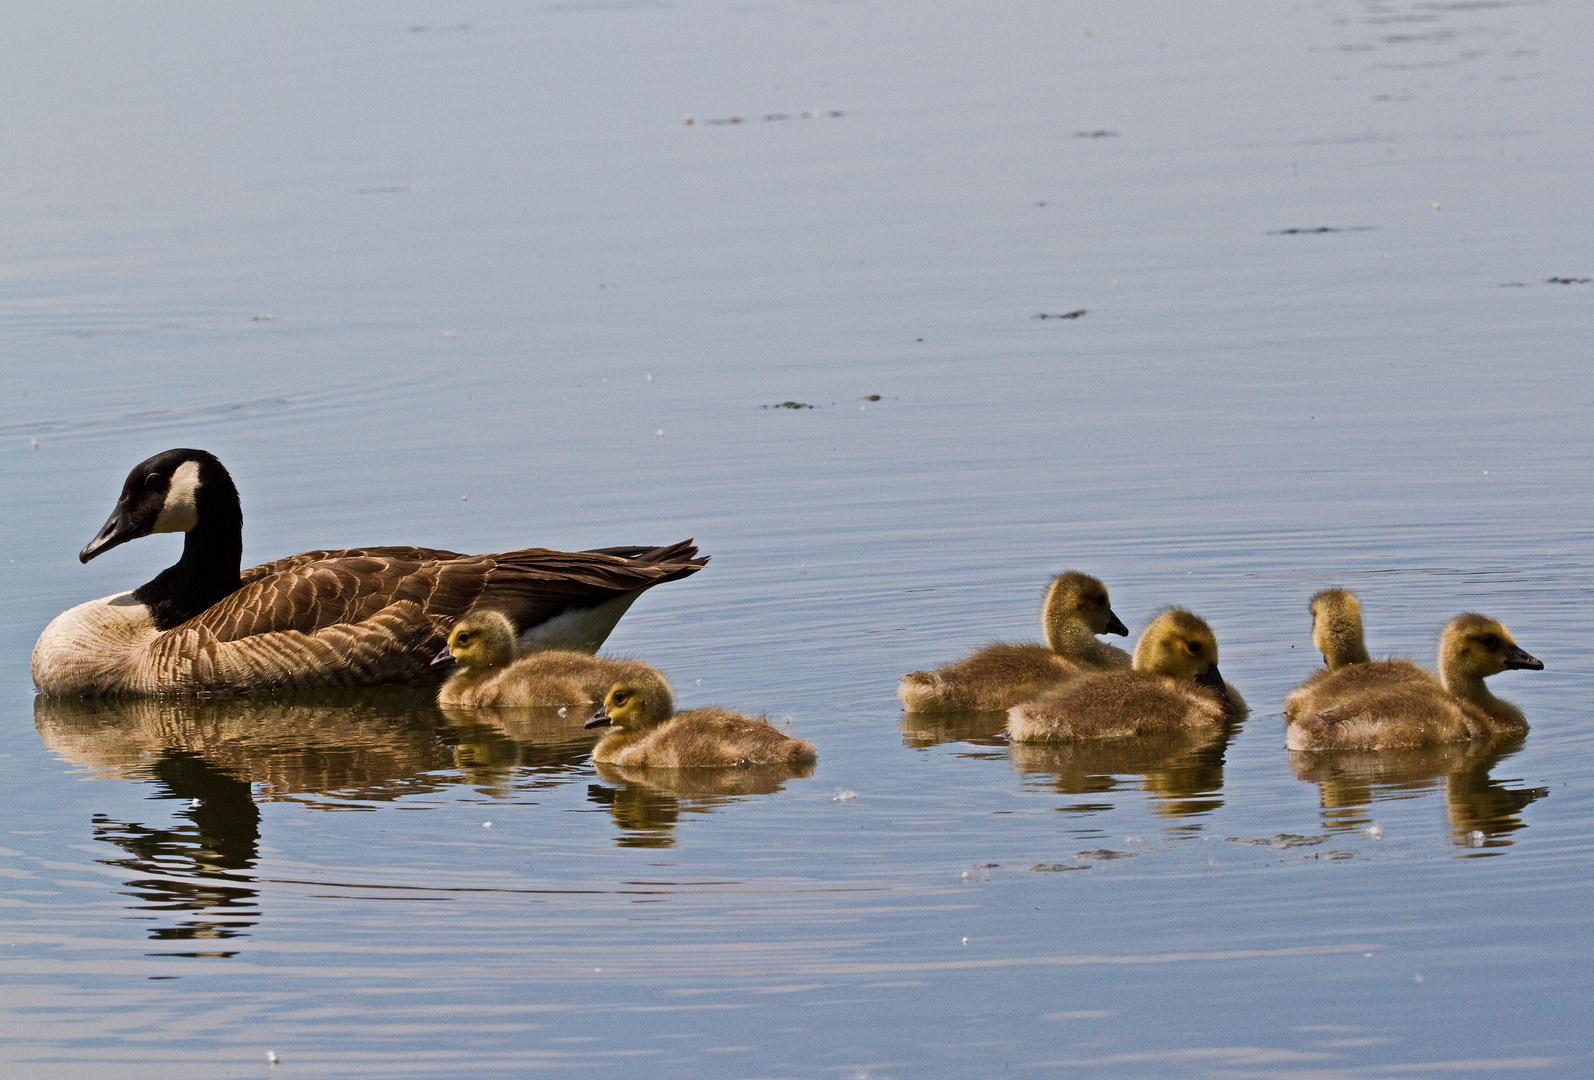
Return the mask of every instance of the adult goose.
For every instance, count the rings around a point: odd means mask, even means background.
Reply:
[[[34,684],[49,695],[181,694],[384,684],[424,679],[454,620],[479,606],[502,611],[513,624],[520,648],[564,648],[594,652],[642,590],[690,575],[707,563],[690,541],[659,548],[623,547],[571,553],[535,548],[500,554],[468,555],[439,549],[391,546],[306,552],[241,571],[242,517],[237,488],[218,458],[202,450],[173,449],[152,457],[132,469],[109,520],[78,556],[85,562],[127,541],[158,532],[185,532],[182,559],[139,588],[74,607],[54,619],[40,636],[31,658]]]

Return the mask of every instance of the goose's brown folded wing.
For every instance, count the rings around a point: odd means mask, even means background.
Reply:
[[[443,635],[454,619],[478,605],[504,610],[519,631],[572,609],[594,607],[619,595],[692,574],[707,561],[689,542],[645,551],[663,558],[531,549],[499,554],[432,559],[433,549],[361,549],[363,554],[313,559],[310,552],[279,561],[287,568],[255,578],[183,626],[203,629],[220,641],[234,641],[255,635],[291,631],[309,634],[334,625],[361,623],[399,601],[414,604]]]

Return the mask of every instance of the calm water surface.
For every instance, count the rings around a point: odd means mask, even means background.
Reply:
[[[0,1059],[8,1076],[161,1078],[570,1074],[717,1077],[1102,1076],[1323,1077],[1576,1075],[1591,1069],[1591,600],[1594,14],[1581,3],[795,3],[434,3],[393,7],[40,4],[11,11],[0,45],[0,358],[0,575]],[[578,723],[546,712],[444,713],[415,691],[236,701],[71,704],[33,695],[27,657],[39,629],[64,607],[146,581],[178,551],[157,537],[77,565],[133,462],[184,444],[219,453],[243,489],[247,563],[319,546],[410,542],[472,551],[699,540],[712,565],[640,601],[610,642],[669,671],[684,702],[763,710],[820,748],[813,774],[687,780],[594,767]],[[1071,566],[1101,575],[1132,631],[1170,602],[1205,614],[1254,713],[1220,742],[1053,749],[1007,747],[997,717],[903,718],[895,679],[990,640],[1031,637],[1046,576]],[[1282,696],[1315,668],[1306,598],[1332,583],[1360,592],[1373,650],[1431,660],[1437,627],[1463,608],[1495,614],[1547,668],[1493,680],[1533,721],[1524,742],[1405,755],[1292,756],[1282,749]]]

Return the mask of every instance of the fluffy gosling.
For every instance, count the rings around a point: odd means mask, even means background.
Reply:
[[[483,609],[465,614],[452,625],[447,646],[433,663],[440,663],[451,658],[461,667],[439,689],[438,702],[442,706],[497,707],[573,706],[597,703],[615,680],[648,667],[640,661],[609,659],[572,651],[554,650],[531,653],[515,659],[515,631],[509,619],[500,611]]]
[[[1466,612],[1450,621],[1442,632],[1438,651],[1439,679],[1408,661],[1392,660],[1348,665],[1300,688],[1286,702],[1286,748],[1306,751],[1344,749],[1371,750],[1434,745],[1527,731],[1525,716],[1517,707],[1492,695],[1483,679],[1509,669],[1543,670],[1543,663],[1521,649],[1503,625],[1485,616]]]
[[[1043,602],[1042,623],[1047,644],[992,644],[957,662],[932,671],[912,671],[899,682],[898,696],[906,711],[918,713],[1002,710],[1031,698],[1050,685],[1084,672],[1126,668],[1132,663],[1129,653],[1096,640],[1096,635],[1106,633],[1127,636],[1127,628],[1112,611],[1105,586],[1095,577],[1072,571],[1054,577]]]
[[[650,669],[617,680],[605,696],[603,706],[584,726],[611,728],[592,749],[593,762],[629,767],[676,768],[708,768],[806,765],[817,760],[814,744],[787,736],[762,719],[748,717],[719,708],[701,708],[675,714],[671,690],[662,675]]]
[[[1217,728],[1246,711],[1245,703],[1219,673],[1217,641],[1209,626],[1199,617],[1183,609],[1170,609],[1158,615],[1141,637],[1136,648],[1132,670],[1118,670],[1081,675],[1009,710],[1007,732],[1015,742],[1058,742],[1086,739],[1115,739],[1202,727]]]
[[[1314,646],[1324,659],[1325,669],[1315,673],[1286,697],[1285,712],[1289,714],[1298,698],[1312,694],[1317,685],[1335,671],[1352,664],[1366,664],[1372,662],[1364,643],[1362,618],[1359,603],[1355,595],[1344,589],[1326,589],[1312,597],[1309,608],[1313,617],[1312,636]]]

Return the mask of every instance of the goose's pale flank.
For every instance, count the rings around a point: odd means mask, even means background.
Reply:
[[[914,671],[901,678],[897,695],[907,711],[920,713],[1001,710],[1026,700],[1059,681],[1081,673],[1129,667],[1132,658],[1126,652],[1097,640],[1096,635],[1106,633],[1127,635],[1127,629],[1111,609],[1106,588],[1098,579],[1073,570],[1054,577],[1043,603],[1042,622],[1047,644],[992,644],[961,660],[933,671]]]
[[[32,656],[32,676],[39,691],[52,695],[177,694],[384,684],[431,678],[429,666],[454,620],[479,605],[500,610],[511,620],[521,646],[595,651],[630,604],[648,587],[695,573],[705,562],[689,541],[661,548],[613,548],[571,553],[540,549],[474,556],[436,549],[392,546],[306,552],[241,572],[242,516],[236,488],[222,463],[205,451],[175,448],[135,466],[107,523],[79,555],[85,562],[126,541],[158,532],[185,532],[182,559],[138,589],[77,606],[57,617],[41,634]]]
[[[480,609],[462,616],[450,630],[446,649],[433,662],[451,659],[461,667],[439,688],[439,705],[515,707],[564,706],[596,704],[615,681],[648,668],[642,661],[594,656],[570,650],[547,650],[528,653],[516,659],[516,639],[513,624],[501,611]]]
[[[1326,589],[1311,598],[1309,609],[1313,617],[1312,638],[1315,648],[1323,657],[1325,668],[1315,673],[1287,696],[1285,706],[1286,716],[1298,708],[1298,699],[1312,696],[1317,685],[1333,673],[1349,665],[1371,663],[1371,658],[1365,646],[1362,617],[1359,602],[1353,593],[1342,589]]]
[[[1063,742],[1072,740],[1126,738],[1198,727],[1217,729],[1246,711],[1245,703],[1219,673],[1217,641],[1209,626],[1199,617],[1182,609],[1170,609],[1158,615],[1139,639],[1132,669],[1086,674],[1053,687],[1035,699],[1009,709],[1007,731],[1016,742]]]
[[[812,743],[785,735],[764,720],[713,707],[675,713],[669,684],[655,671],[651,670],[619,681],[607,692],[603,707],[586,723],[587,728],[607,727],[612,729],[593,747],[593,762],[622,766],[660,768],[743,767],[811,764],[817,757]]]
[[[1302,686],[1286,703],[1286,746],[1292,750],[1370,750],[1425,746],[1526,732],[1527,724],[1521,709],[1492,695],[1483,681],[1488,677],[1512,669],[1542,670],[1544,664],[1520,648],[1502,624],[1479,614],[1465,613],[1450,621],[1444,629],[1439,644],[1439,679],[1408,661],[1392,660],[1349,665]]]

